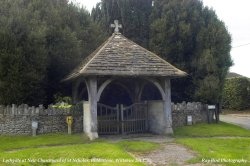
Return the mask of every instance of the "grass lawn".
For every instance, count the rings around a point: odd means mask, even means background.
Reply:
[[[185,138],[181,139],[181,138],[176,140],[177,142],[182,144],[188,147],[197,152],[198,152],[198,157],[191,160],[189,161],[192,163],[202,163],[202,160],[213,159],[243,159],[248,161],[248,163],[235,163],[217,162],[223,164],[230,166],[243,165],[250,165],[250,138],[221,139],[215,138]]]
[[[222,122],[218,123],[220,124],[198,124],[191,126],[187,126],[176,128],[174,131],[175,137],[204,137],[223,136],[231,136],[236,137],[234,136],[246,137],[250,137],[250,131],[246,129],[242,128],[238,126]]]
[[[79,165],[130,166],[141,166],[145,163],[136,162],[129,152],[136,153],[144,153],[159,148],[160,144],[140,141],[123,141],[112,143],[102,139],[98,139],[95,141],[90,141],[83,135],[50,134],[48,135],[40,135],[35,137],[27,136],[0,136],[0,165],[49,165]],[[242,159],[250,161],[250,131],[237,126],[224,123],[220,123],[218,124],[200,124],[178,128],[174,130],[176,142],[185,146],[191,149],[197,153],[197,157],[187,162],[193,163],[202,163],[202,160],[207,161],[212,159],[216,160],[223,159],[227,160]],[[250,165],[250,163],[235,163],[237,164],[222,162],[221,164],[230,166],[239,165]],[[23,159],[24,163],[20,163]],[[9,161],[17,161],[13,163]],[[225,137],[230,136],[229,139]]]
[[[99,165],[140,166],[145,164],[138,162],[133,162],[136,160],[127,152],[131,151],[140,153],[149,151],[158,148],[160,144],[138,141],[123,141],[115,143],[110,143],[106,141],[102,140],[93,141],[93,142],[88,141],[86,137],[82,135],[73,135],[71,136],[63,134],[52,134],[50,135],[43,135],[35,137],[25,136],[0,136],[0,165],[67,165]],[[10,163],[10,159],[18,159],[16,163]],[[46,161],[49,159],[56,159],[60,162],[52,163],[55,161]],[[99,160],[105,161],[107,162],[96,162]],[[24,163],[20,163],[23,159]],[[67,162],[64,163],[65,159]],[[40,162],[38,163],[38,159]]]
[[[35,137],[27,136],[0,136],[0,152],[3,151],[11,149],[15,149],[29,147],[27,148],[39,146],[53,145],[72,144],[79,144],[89,142],[87,137],[84,135],[79,135],[81,134],[76,135],[56,134],[48,134],[46,135],[40,135]]]
[[[222,123],[216,124],[199,124],[192,126],[187,126],[175,129],[174,134],[175,132],[176,142],[184,145],[196,152],[197,152],[197,157],[188,161],[191,163],[202,163],[202,159],[204,162],[208,162],[208,160],[224,160],[224,162],[220,161],[216,163],[229,166],[246,165],[250,165],[250,131],[237,126],[220,122]],[[226,162],[230,160],[239,159],[243,159],[248,161],[248,163],[238,163]],[[225,137],[230,136],[229,139]],[[223,138],[218,138],[217,136],[221,137]]]

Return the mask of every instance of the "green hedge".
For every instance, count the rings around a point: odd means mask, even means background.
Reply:
[[[238,78],[234,78],[226,79],[223,92],[223,107],[228,109],[241,110],[250,108],[250,82],[248,78],[240,77]]]

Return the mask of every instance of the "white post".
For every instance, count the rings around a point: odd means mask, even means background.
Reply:
[[[37,135],[36,131],[37,133],[38,123],[37,121],[32,121],[32,125],[31,123],[32,127],[32,136],[36,136]]]

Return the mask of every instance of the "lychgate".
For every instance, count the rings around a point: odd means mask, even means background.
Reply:
[[[119,31],[120,26],[116,20],[114,24],[111,26],[115,28],[113,35],[91,54],[86,58],[82,62],[77,68],[64,79],[64,81],[71,81],[73,88],[73,99],[75,102],[83,99],[80,94],[87,93],[87,101],[83,102],[84,112],[83,125],[84,123],[84,132],[92,139],[98,138],[98,134],[118,134],[144,132],[149,131],[150,125],[157,120],[148,116],[147,103],[146,101],[142,101],[142,94],[148,89],[144,88],[149,84],[155,87],[158,91],[161,97],[163,104],[161,110],[157,112],[157,116],[164,119],[156,128],[158,129],[157,133],[164,134],[172,134],[171,96],[171,86],[170,82],[171,78],[181,77],[186,76],[186,73],[178,69],[155,54],[140,46],[123,36]],[[103,92],[108,86],[114,84],[118,85],[126,91],[132,103],[128,105],[109,106],[99,102]],[[115,103],[119,105],[124,103]]]

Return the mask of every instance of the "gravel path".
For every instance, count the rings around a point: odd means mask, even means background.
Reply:
[[[175,143],[163,143],[161,148],[152,152],[145,154],[135,154],[134,156],[139,159],[145,161],[146,161],[147,165],[152,166],[165,166],[169,165],[171,166],[173,165],[178,166],[184,166],[186,161],[195,157],[196,155],[195,153],[180,145]],[[196,166],[198,166],[197,163]]]
[[[225,122],[234,124],[250,130],[250,114],[228,114],[226,115],[220,115],[220,120]]]
[[[147,135],[143,134],[145,135],[138,135],[121,137],[106,137],[109,141],[114,142],[118,142],[124,140],[132,140],[137,141],[135,140],[144,141],[159,143],[162,147],[154,151],[147,153],[130,153],[131,155],[140,160],[145,162],[148,166],[201,166],[204,164],[194,164],[190,165],[186,164],[186,161],[196,157],[196,154],[192,151],[181,145],[177,144],[174,142],[174,138],[164,136],[154,135]]]

